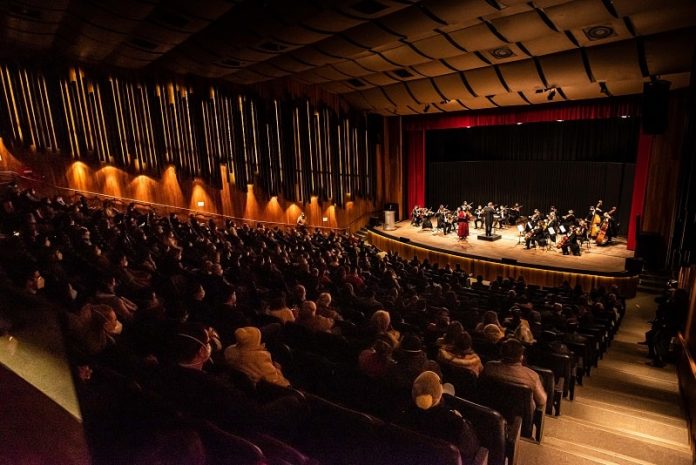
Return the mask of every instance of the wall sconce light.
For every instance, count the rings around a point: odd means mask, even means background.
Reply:
[[[197,206],[200,207],[204,207],[205,205],[205,201],[199,200],[201,201],[197,201]]]
[[[322,220],[324,223],[328,222],[329,218],[325,216],[323,218],[322,216]]]

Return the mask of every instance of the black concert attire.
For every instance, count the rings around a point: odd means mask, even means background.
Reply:
[[[483,208],[478,208],[474,211],[475,215],[474,225],[476,229],[480,229],[483,224],[483,220],[482,216],[483,212]]]
[[[545,230],[541,226],[537,226],[531,233],[528,233],[525,239],[527,249],[530,249],[532,245],[537,245],[544,248],[547,244],[547,234]]]
[[[492,230],[495,212],[494,207],[486,206],[483,210],[484,221],[485,229],[485,236],[492,236]]]
[[[419,226],[422,221],[422,218],[420,214],[420,209],[416,207],[417,208],[414,208],[412,212],[412,216],[411,225],[418,226]]]
[[[508,220],[510,225],[515,224],[518,220],[520,216],[520,212],[521,206],[520,206],[516,204],[516,205],[510,208],[508,212]]]
[[[572,254],[576,256],[580,256],[580,247],[578,241],[579,238],[575,231],[572,231],[568,237],[568,240],[562,248],[563,254],[565,255],[569,255],[569,249]]]

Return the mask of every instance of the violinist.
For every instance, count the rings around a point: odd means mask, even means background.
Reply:
[[[533,214],[530,218],[530,223],[534,226],[541,220],[542,216],[540,210],[536,209],[535,208]]]
[[[509,223],[511,224],[515,224],[521,215],[521,210],[522,206],[518,203],[515,203],[514,206],[509,208],[508,213]]]
[[[415,205],[412,211],[412,214],[411,225],[415,226],[419,226],[423,220],[422,215],[422,209],[417,205]]]
[[[547,216],[547,230],[549,233],[549,237],[552,242],[556,243],[556,232],[558,228],[557,210],[555,206],[551,206],[550,210]]]
[[[570,228],[576,226],[576,218],[573,210],[568,210],[568,212],[566,215],[562,216],[562,224],[566,229],[570,230]]]
[[[475,229],[481,229],[483,225],[483,209],[482,205],[479,204],[477,208],[475,209],[474,214],[475,215],[474,224]]]

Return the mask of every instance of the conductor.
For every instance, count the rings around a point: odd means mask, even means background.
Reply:
[[[489,202],[483,210],[484,223],[485,229],[485,236],[492,236],[492,228],[494,219],[495,209],[492,202]]]

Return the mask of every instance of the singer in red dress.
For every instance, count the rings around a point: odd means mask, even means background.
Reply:
[[[468,238],[469,232],[469,228],[470,214],[466,209],[459,207],[458,209],[457,216],[458,226],[457,233],[460,240]]]

